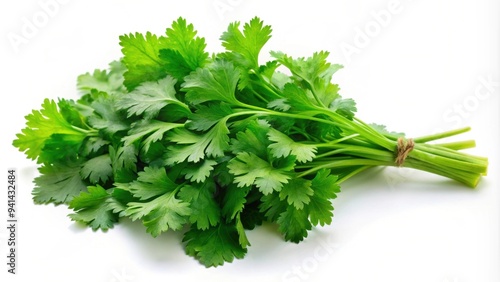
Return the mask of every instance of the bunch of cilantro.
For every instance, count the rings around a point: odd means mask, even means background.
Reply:
[[[272,60],[262,64],[258,61],[260,51],[271,36],[271,28],[256,17],[241,27],[239,22],[232,23],[221,37],[224,52],[210,55],[205,51],[206,43],[185,19],[179,17],[163,36],[136,33],[119,37],[123,55],[119,61],[112,62],[108,70],[96,70],[78,77],[78,88],[82,95],[79,99],[44,100],[41,108],[26,116],[26,126],[12,144],[39,164],[39,175],[34,180],[33,196],[36,203],[67,204],[72,211],[69,216],[72,220],[85,223],[93,229],[108,230],[123,217],[142,221],[148,233],[155,237],[169,230],[183,231],[183,242],[187,254],[193,256],[206,266],[218,266],[244,256],[250,243],[245,232],[265,222],[274,222],[286,241],[298,242],[304,239],[313,226],[331,224],[333,214],[332,201],[340,191],[338,184],[372,166],[403,166],[438,174],[474,187],[487,170],[487,159],[458,152],[474,146],[474,141],[428,144],[435,140],[465,132],[467,128],[412,139],[410,150],[406,146],[403,162],[395,162],[399,149],[410,141],[401,134],[387,132],[383,126],[367,124],[355,117],[355,101],[339,96],[339,87],[331,82],[332,75],[342,66],[327,62],[328,52],[317,52],[306,58],[293,58],[281,52],[271,52]]]

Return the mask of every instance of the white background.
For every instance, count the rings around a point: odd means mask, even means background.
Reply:
[[[456,1],[407,0],[277,1],[266,0],[148,1],[72,1],[2,1],[0,5],[0,78],[2,95],[1,110],[2,131],[0,135],[1,169],[6,188],[6,169],[18,169],[18,275],[7,275],[7,229],[0,227],[0,276],[2,281],[102,281],[111,282],[154,281],[303,281],[365,281],[500,282],[499,211],[499,77],[499,2],[494,0]],[[185,254],[180,243],[181,234],[169,232],[153,239],[139,222],[124,221],[105,234],[85,229],[69,220],[66,206],[34,205],[31,199],[32,180],[37,174],[36,165],[10,145],[24,124],[24,116],[34,109],[38,109],[44,98],[78,98],[75,85],[77,75],[99,68],[106,68],[108,62],[120,57],[119,35],[135,31],[161,34],[179,16],[186,17],[207,41],[209,52],[221,51],[219,36],[231,21],[247,21],[257,15],[273,27],[273,37],[263,52],[262,60],[268,59],[268,50],[280,50],[295,56],[309,56],[313,51],[326,50],[331,52],[330,61],[346,65],[333,79],[342,86],[342,96],[354,98],[358,104],[359,117],[366,121],[385,124],[392,130],[406,132],[408,136],[417,136],[463,126],[472,126],[472,131],[461,138],[477,140],[477,148],[469,152],[490,157],[490,174],[473,190],[435,176],[403,169],[372,170],[343,184],[342,191],[334,202],[335,216],[331,226],[314,229],[302,244],[284,243],[274,226],[266,225],[248,233],[252,244],[245,258],[220,267],[207,269]],[[0,189],[1,226],[6,225],[6,189]],[[484,86],[483,80],[491,80],[489,89]],[[46,9],[42,3],[57,3]]]

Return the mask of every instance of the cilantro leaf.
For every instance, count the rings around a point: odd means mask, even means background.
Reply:
[[[308,92],[294,83],[288,83],[283,86],[282,94],[285,100],[282,103],[286,104],[282,106],[282,109],[288,109],[288,111],[292,110],[296,112],[316,111],[319,107],[315,104],[314,97],[310,91]]]
[[[189,129],[201,131],[205,131],[209,129],[217,123],[224,119],[229,115],[233,113],[233,111],[229,105],[225,103],[214,103],[216,104],[204,105],[198,105],[195,113],[190,116],[190,121],[186,124]]]
[[[286,209],[288,205],[286,201],[281,201],[278,193],[273,193],[266,195],[262,196],[261,201],[259,208],[262,213],[264,213],[265,217],[270,221],[273,222],[277,220],[281,213],[283,213]]]
[[[163,167],[167,166],[167,164],[166,159],[167,161],[166,153],[167,147],[162,143],[164,142],[154,142],[156,143],[152,143],[148,151],[146,153],[144,150],[140,151],[138,158],[138,163],[140,164],[144,163],[145,164],[149,164],[149,166],[154,167]]]
[[[292,206],[288,206],[284,212],[280,214],[279,218],[277,220],[278,226],[279,224],[278,230],[285,236],[285,240],[294,242],[298,243],[307,237],[307,233],[312,227],[311,223],[308,218],[308,212],[304,209],[299,210]]]
[[[128,207],[128,203],[137,201],[137,200],[129,191],[125,190],[115,187],[116,188],[107,189],[111,191],[111,196],[106,200],[109,210],[113,212],[114,214],[118,214],[120,218],[121,217],[126,217],[126,213],[125,212]]]
[[[185,19],[181,18],[173,22],[171,28],[166,29],[166,37],[162,36],[158,37],[148,32],[145,36],[139,33],[121,36],[120,43],[124,55],[123,62],[127,68],[127,70],[124,75],[125,79],[124,84],[128,90],[132,90],[142,83],[148,81],[155,81],[166,76],[168,74],[180,80],[192,71],[204,65],[209,55],[204,50],[206,44],[203,38],[195,37],[197,32],[194,29],[192,24],[187,24]]]
[[[161,233],[169,229],[176,230],[180,229],[184,224],[188,222],[188,218],[192,211],[191,210],[188,203],[176,198],[176,193],[181,187],[170,179],[166,173],[165,168],[146,167],[143,172],[139,173],[137,180],[127,184],[115,184],[121,189],[130,191],[134,197],[142,201],[140,202],[128,202],[128,208],[123,212],[133,220],[142,219],[143,224],[147,227],[147,231],[155,238]]]
[[[21,152],[25,152],[28,158],[34,160],[38,158],[39,163],[44,162],[44,160],[39,158],[43,148],[46,144],[46,142],[53,134],[59,134],[56,140],[52,139],[52,144],[57,143],[56,147],[62,145],[61,138],[72,142],[71,147],[86,137],[94,134],[92,131],[74,126],[67,121],[58,109],[57,103],[52,100],[45,99],[42,105],[42,109],[38,111],[33,110],[32,113],[26,116],[26,126],[21,132],[15,136],[18,138],[13,141],[13,145],[18,148]],[[68,136],[61,136],[63,135],[70,135]]]
[[[276,142],[269,145],[269,149],[270,149],[273,156],[277,158],[286,157],[290,155],[294,155],[298,161],[303,163],[307,162],[312,161],[316,154],[317,150],[316,146],[308,144],[300,143],[296,142],[292,139],[286,135],[274,129],[270,129],[268,133],[269,140]]]
[[[130,191],[133,195],[135,197],[141,200],[146,200],[166,193],[175,191],[179,186],[169,178],[164,168],[160,167],[145,167],[143,171],[138,173],[138,178],[134,181],[129,183],[124,187],[119,184],[116,184],[121,188]]]
[[[338,177],[330,174],[330,171],[326,169],[321,169],[315,176],[311,183],[311,187],[314,193],[310,198],[310,202],[307,207],[311,223],[316,226],[318,224],[322,226],[326,224],[331,224],[333,215],[333,207],[331,201],[332,199],[336,198],[336,194],[340,192],[340,188],[337,182]]]
[[[289,182],[284,185],[279,194],[280,200],[287,200],[288,204],[292,205],[298,210],[304,209],[304,205],[307,205],[310,201],[310,197],[314,194],[314,190],[311,188],[312,184],[310,180],[308,180],[301,178],[292,178]]]
[[[199,162],[194,164],[190,164],[182,170],[182,174],[184,174],[186,179],[190,180],[192,182],[201,183],[206,181],[209,176],[210,176],[212,171],[214,170],[214,166],[218,164],[218,162],[214,160],[204,160],[203,162]]]
[[[125,93],[126,89],[123,85],[124,80],[123,75],[126,70],[125,66],[119,61],[114,61],[110,63],[110,67],[109,71],[96,69],[92,74],[88,73],[83,74],[77,77],[77,88],[84,93],[87,93],[94,90],[111,94],[118,94]]]
[[[236,219],[236,225],[235,225],[238,236],[240,246],[244,249],[251,245],[247,236],[246,235],[245,229],[241,219],[240,218],[239,213],[238,216]]]
[[[133,220],[142,219],[143,224],[147,227],[146,231],[155,237],[169,229],[176,230],[180,229],[188,222],[188,218],[192,212],[189,206],[189,203],[177,199],[174,192],[168,192],[148,202],[132,202],[128,203],[128,207],[125,211],[125,215],[130,217]]]
[[[37,203],[50,203],[52,202],[56,204],[67,203],[70,201],[82,191],[86,191],[87,185],[82,180],[80,174],[81,162],[69,162],[63,164],[61,163],[45,164],[39,168],[40,175],[34,179],[35,187],[32,192],[33,200]]]
[[[154,81],[166,76],[167,72],[158,56],[161,48],[161,41],[166,39],[163,37],[159,37],[148,32],[145,35],[138,33],[120,36],[120,45],[122,46],[123,62],[127,69],[127,70],[124,74],[124,85],[129,91],[134,89],[142,83],[148,81]]]
[[[57,103],[58,108],[60,113],[67,122],[73,126],[76,126],[77,128],[86,129],[90,127],[86,124],[85,117],[76,106],[76,105],[75,101],[71,100],[63,99],[59,99]]]
[[[107,140],[100,136],[93,136],[88,138],[83,142],[83,143],[81,147],[80,154],[85,157],[87,157],[93,154],[97,153],[105,148],[107,148],[110,142],[110,141]]]
[[[287,103],[287,99],[283,98],[279,99],[277,99],[273,100],[267,104],[267,106],[268,108],[277,110],[285,112],[290,110],[291,106],[288,104]]]
[[[352,99],[342,99],[340,96],[334,100],[329,107],[331,109],[330,110],[334,111],[351,120],[352,120],[357,110],[355,101]]]
[[[137,154],[137,149],[132,145],[124,145],[116,148],[113,146],[109,146],[109,155],[111,160],[113,172],[113,178],[115,182],[129,182],[135,179],[135,174],[137,171],[137,161],[138,163]]]
[[[220,221],[220,209],[213,196],[215,192],[215,183],[212,181],[208,181],[197,185],[186,185],[181,188],[179,192],[179,198],[185,202],[190,204],[191,213],[188,220],[199,229],[205,230],[212,226],[216,226]]]
[[[244,208],[239,215],[242,225],[245,229],[252,230],[257,226],[262,225],[266,218],[264,213],[260,211],[259,207],[261,203],[261,199],[263,195],[257,190],[251,190],[251,193],[247,197],[249,198],[249,202],[245,204]]]
[[[242,33],[239,28],[240,23],[236,22],[229,24],[228,29],[221,35],[222,45],[228,50],[238,54],[234,59],[248,68],[258,68],[258,57],[262,48],[271,37],[272,30],[270,26],[264,24],[258,17],[254,17],[250,22],[245,24]]]
[[[112,163],[110,156],[108,154],[104,154],[93,158],[87,161],[81,168],[80,174],[83,179],[87,179],[93,184],[101,183],[106,183],[112,176],[113,170],[111,165]]]
[[[186,160],[189,162],[198,162],[206,157],[220,157],[224,155],[224,151],[229,148],[229,129],[227,128],[226,121],[223,120],[219,122],[211,129],[203,135],[196,134],[186,129],[175,129],[168,133],[168,138],[173,142],[179,144],[168,147],[168,157],[167,164],[171,165],[182,162]]]
[[[280,168],[279,166],[275,167],[270,163],[260,158],[253,153],[241,152],[236,155],[227,165],[229,172],[235,176],[235,183],[237,183],[239,188],[252,185],[256,185],[263,194],[266,195],[275,191],[280,191],[284,183],[287,183],[290,178],[289,172],[293,167],[287,166],[289,165]]]
[[[239,71],[236,69],[232,63],[222,60],[217,60],[210,64],[205,68],[199,68],[196,71],[185,77],[185,81],[182,85],[182,91],[186,91],[186,98],[191,104],[195,105],[209,101],[222,101],[231,104],[239,104],[238,100],[235,97],[236,86],[240,75]]]
[[[385,125],[378,124],[374,123],[372,123],[368,125],[378,132],[385,135],[394,136],[392,137],[396,139],[399,137],[404,137],[405,135],[404,133],[400,132],[389,131]]]
[[[88,119],[89,124],[94,128],[98,129],[108,135],[112,136],[119,132],[129,130],[130,126],[130,123],[123,114],[119,112],[116,106],[115,98],[104,93],[105,95],[100,96],[92,102],[90,106],[93,110],[92,115]]]
[[[242,152],[247,152],[252,153],[261,158],[267,158],[269,141],[268,142],[267,134],[270,128],[269,124],[261,120],[257,120],[248,124],[245,130],[241,130],[236,133],[236,138],[231,139],[231,143],[230,147],[232,152],[235,154]]]
[[[151,144],[162,139],[165,133],[175,128],[183,127],[183,124],[166,122],[161,121],[157,120],[142,120],[133,124],[131,130],[129,130],[128,135],[122,138],[125,146],[128,146],[141,139],[141,145],[145,152],[149,151]],[[143,137],[148,136],[145,138]]]
[[[98,185],[88,187],[88,191],[80,193],[79,195],[73,198],[69,204],[69,208],[73,209],[76,213],[70,214],[69,217],[73,220],[87,224],[94,230],[100,229],[105,231],[113,227],[114,223],[118,221],[117,215],[113,213],[108,205],[107,201],[110,197],[110,195],[105,189]]]
[[[166,62],[165,67],[168,73],[179,79],[182,79],[192,71],[204,65],[208,58],[208,53],[204,50],[206,46],[205,40],[204,38],[196,37],[197,33],[192,24],[188,24],[184,18],[179,18],[178,20],[173,22],[171,27],[166,30],[167,37],[161,42],[162,46],[168,49],[160,49],[160,58]]]
[[[292,72],[293,76],[298,82],[302,83],[305,88],[311,90],[316,100],[316,105],[324,107],[329,106],[338,95],[338,87],[330,82],[333,74],[338,70],[342,68],[342,66],[337,64],[330,64],[327,59],[329,52],[322,51],[320,52],[315,52],[310,58],[303,58],[303,57],[295,59],[281,52],[271,52],[271,55]]]
[[[38,158],[38,162],[48,163],[52,163],[60,161],[64,161],[70,159],[77,159],[82,143],[86,137],[85,135],[67,134],[59,134],[55,133],[45,140],[42,150]]]
[[[224,194],[222,208],[222,213],[227,219],[232,220],[240,213],[243,211],[245,203],[248,202],[246,198],[249,193],[251,189],[251,186],[238,187],[234,184],[224,189]]]
[[[232,262],[236,258],[238,259],[243,258],[247,249],[240,244],[240,236],[234,224],[221,222],[216,226],[203,230],[192,228],[184,234],[183,242],[186,242],[185,249],[187,254],[197,258],[201,263],[208,267],[211,266],[219,266],[224,264],[224,262]]]
[[[150,81],[142,83],[131,92],[122,96],[117,102],[117,109],[126,109],[129,117],[133,115],[144,115],[145,119],[150,119],[156,117],[161,109],[170,104],[174,104],[182,108],[188,112],[190,111],[188,107],[176,97],[176,91],[174,87],[177,80],[170,76],[166,76],[166,77],[154,82],[150,82]]]
[[[179,51],[172,49],[159,49],[159,57],[162,61],[162,66],[165,72],[172,76],[180,81],[183,81],[184,77],[194,70],[191,68],[186,60]]]

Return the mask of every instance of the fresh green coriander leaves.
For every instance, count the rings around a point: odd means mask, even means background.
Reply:
[[[165,232],[184,232],[182,242],[186,252],[208,267],[216,267],[243,257],[251,245],[246,232],[266,222],[276,225],[285,240],[297,243],[305,239],[314,227],[332,224],[333,201],[340,192],[340,183],[369,168],[376,166],[394,166],[397,152],[409,149],[400,147],[404,142],[404,135],[389,132],[381,125],[368,125],[356,117],[356,103],[351,99],[341,98],[339,86],[332,82],[333,74],[343,66],[328,62],[329,51],[319,51],[308,57],[293,58],[280,50],[271,52],[272,60],[260,63],[259,56],[271,36],[272,28],[256,17],[244,24],[232,22],[220,38],[224,52],[208,54],[205,39],[198,36],[194,26],[182,18],[176,19],[163,35],[133,33],[119,37],[123,57],[111,63],[108,69],[80,75],[77,80],[77,88],[81,95],[77,100],[44,100],[40,110],[34,110],[26,116],[26,126],[16,137],[12,145],[40,164],[39,175],[34,179],[33,200],[39,204],[67,204],[72,211],[69,217],[96,230],[109,230],[123,218],[141,221],[148,233],[155,237]],[[488,162],[486,158],[468,155],[458,151],[472,146],[470,141],[438,145],[426,143],[467,131],[456,130],[416,139],[402,166],[418,169],[448,177],[474,187],[487,170]]]

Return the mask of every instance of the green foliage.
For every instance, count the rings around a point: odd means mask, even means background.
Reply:
[[[96,69],[92,74],[88,73],[78,76],[77,81],[77,88],[83,93],[89,93],[93,90],[106,93],[115,94],[125,93],[126,89],[123,84],[124,80],[123,75],[126,70],[125,66],[119,61],[114,61],[109,64],[110,68],[109,71]]]
[[[34,201],[37,203],[53,203],[57,204],[66,203],[70,201],[81,192],[87,189],[86,185],[81,176],[81,170],[82,162],[75,162],[71,161],[63,164],[61,163],[45,164],[39,168],[40,175],[34,179],[35,187],[32,192]]]
[[[274,191],[280,191],[284,183],[287,183],[290,178],[289,172],[293,169],[293,158],[285,162],[280,162],[284,166],[275,166],[271,163],[258,157],[254,153],[241,152],[227,164],[229,172],[235,176],[234,180],[238,187],[242,187],[255,185],[265,195],[273,192]]]
[[[262,48],[271,37],[271,32],[272,30],[270,26],[264,26],[262,21],[259,18],[255,17],[248,23],[244,25],[243,32],[240,29],[240,23],[236,22],[229,24],[228,30],[221,35],[222,44],[226,49],[228,51],[232,51],[234,56],[235,61],[249,68],[259,68],[258,57]]]
[[[30,114],[25,117],[27,121],[26,126],[21,133],[17,134],[17,138],[12,144],[20,150],[26,153],[27,157],[34,160],[37,159],[39,163],[44,163],[47,159],[52,162],[59,157],[53,155],[44,157],[42,155],[45,146],[49,143],[50,151],[57,152],[62,150],[54,150],[54,148],[66,144],[71,148],[78,146],[85,137],[94,133],[90,128],[80,128],[71,124],[59,109],[57,104],[54,100],[45,99],[42,105],[42,109],[38,111],[34,110]]]
[[[208,58],[208,54],[204,50],[206,44],[203,38],[196,37],[196,32],[192,24],[187,25],[186,20],[180,17],[177,21],[173,22],[172,27],[166,30],[166,36],[157,36],[147,32],[145,35],[138,33],[120,36],[120,43],[124,57],[122,61],[127,69],[124,75],[124,84],[129,91],[134,89],[141,84],[147,81],[155,81],[170,75],[177,79],[181,79],[192,71],[203,66]]]
[[[91,227],[94,230],[100,229],[105,231],[113,227],[114,223],[118,221],[118,216],[112,212],[110,207],[107,201],[110,197],[109,192],[99,185],[97,186],[89,186],[87,192],[82,192],[69,203],[69,207],[75,211],[76,213],[68,215],[72,220],[84,223]]]
[[[222,265],[226,262],[232,262],[236,258],[243,258],[246,252],[246,244],[240,244],[240,236],[235,225],[222,222],[214,227],[203,230],[193,228],[185,233],[183,241],[186,242],[186,253],[197,258],[206,266],[217,266]]]
[[[15,147],[40,164],[39,173],[34,180],[33,198],[36,203],[66,204],[73,210],[70,219],[89,225],[93,230],[108,230],[122,218],[141,221],[153,238],[167,231],[185,232],[183,239],[186,253],[194,257],[207,267],[220,265],[244,257],[250,244],[245,230],[252,229],[266,221],[275,224],[285,240],[297,243],[305,239],[314,227],[332,224],[333,202],[340,190],[340,183],[368,168],[376,166],[393,166],[396,153],[403,134],[390,132],[382,125],[368,125],[356,117],[356,103],[339,95],[340,88],[332,82],[332,75],[342,67],[327,61],[329,53],[325,51],[316,52],[309,57],[293,58],[282,52],[270,52],[274,59],[263,64],[259,64],[259,55],[271,35],[271,28],[255,17],[241,27],[239,22],[231,23],[221,37],[223,52],[210,55],[205,51],[205,41],[185,19],[179,18],[161,35],[134,33],[119,37],[123,57],[111,63],[108,70],[97,70],[79,76],[76,84],[82,96],[77,100],[44,100],[40,110],[34,110],[26,116],[26,125],[12,142]],[[402,165],[446,176],[474,187],[487,169],[487,159],[464,154],[455,150],[470,146],[468,142],[436,145],[426,143],[463,132],[459,130],[415,139],[415,146]]]
[[[121,96],[117,103],[118,109],[126,109],[129,117],[133,115],[141,116],[142,114],[145,118],[150,119],[156,117],[162,108],[163,108],[170,104],[174,104],[184,108],[188,111],[187,106],[177,99],[175,88],[176,80],[170,76],[168,76],[155,82],[145,82],[139,85],[139,86],[129,93]]]

